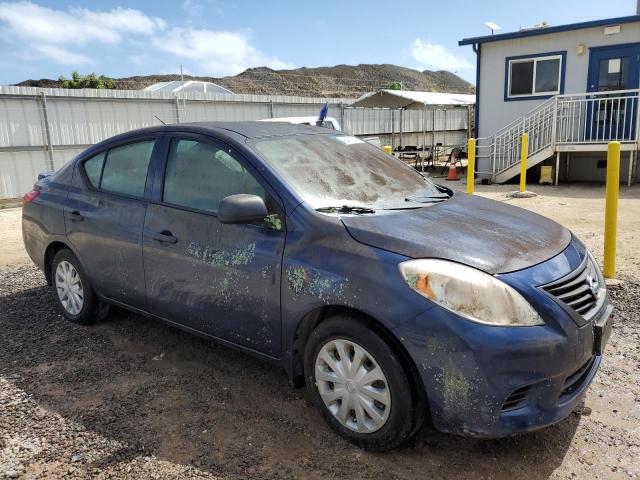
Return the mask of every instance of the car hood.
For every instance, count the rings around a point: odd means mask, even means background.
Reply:
[[[450,200],[416,209],[407,209],[372,215],[351,215],[342,217],[342,221],[353,238],[362,243],[413,258],[440,258],[462,263],[482,270],[491,274],[512,272],[538,264],[562,252],[571,242],[571,233],[564,227],[542,216],[514,206],[480,197],[456,193]]]

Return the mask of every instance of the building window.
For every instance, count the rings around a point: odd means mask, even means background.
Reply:
[[[524,58],[508,59],[507,97],[512,98],[538,96],[548,96],[561,93],[563,55],[550,55],[546,56]]]

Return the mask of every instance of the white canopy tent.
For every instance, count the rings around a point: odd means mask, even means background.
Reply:
[[[430,92],[395,90],[380,90],[380,91],[368,93],[362,96],[351,105],[355,107],[375,108],[410,109],[420,109],[430,106],[434,106],[457,105],[462,106],[475,104],[475,95],[451,93]]]
[[[164,92],[172,92],[176,93],[181,92],[191,92],[214,93],[221,93],[234,94],[231,91],[217,84],[210,82],[194,80],[188,80],[184,81],[178,80],[173,81],[159,82],[144,88],[145,91]]]
[[[394,110],[400,110],[400,144],[402,147],[402,112],[407,109],[414,110],[423,109],[423,145],[426,145],[426,135],[427,113],[430,108],[434,113],[437,108],[445,108],[448,106],[455,106],[471,108],[475,105],[475,95],[465,94],[396,90],[383,89],[378,91],[365,94],[349,106],[351,107],[372,108],[386,108]]]

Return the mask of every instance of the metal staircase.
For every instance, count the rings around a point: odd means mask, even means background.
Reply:
[[[497,131],[493,136],[477,139],[477,159],[489,159],[490,172],[477,172],[485,175],[490,174],[492,182],[502,183],[518,175],[520,171],[521,135],[526,132],[529,137],[527,169],[537,165],[561,151],[603,151],[610,140],[616,140],[623,143],[623,150],[638,150],[640,142],[638,123],[638,113],[640,89],[560,95],[551,97],[520,118]]]

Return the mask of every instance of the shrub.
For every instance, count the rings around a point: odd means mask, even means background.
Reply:
[[[94,73],[86,75],[80,75],[77,71],[73,71],[71,75],[71,79],[66,79],[62,74],[58,80],[62,88],[75,89],[87,88],[100,89],[112,89],[116,88],[116,81],[103,75],[98,76]]]

